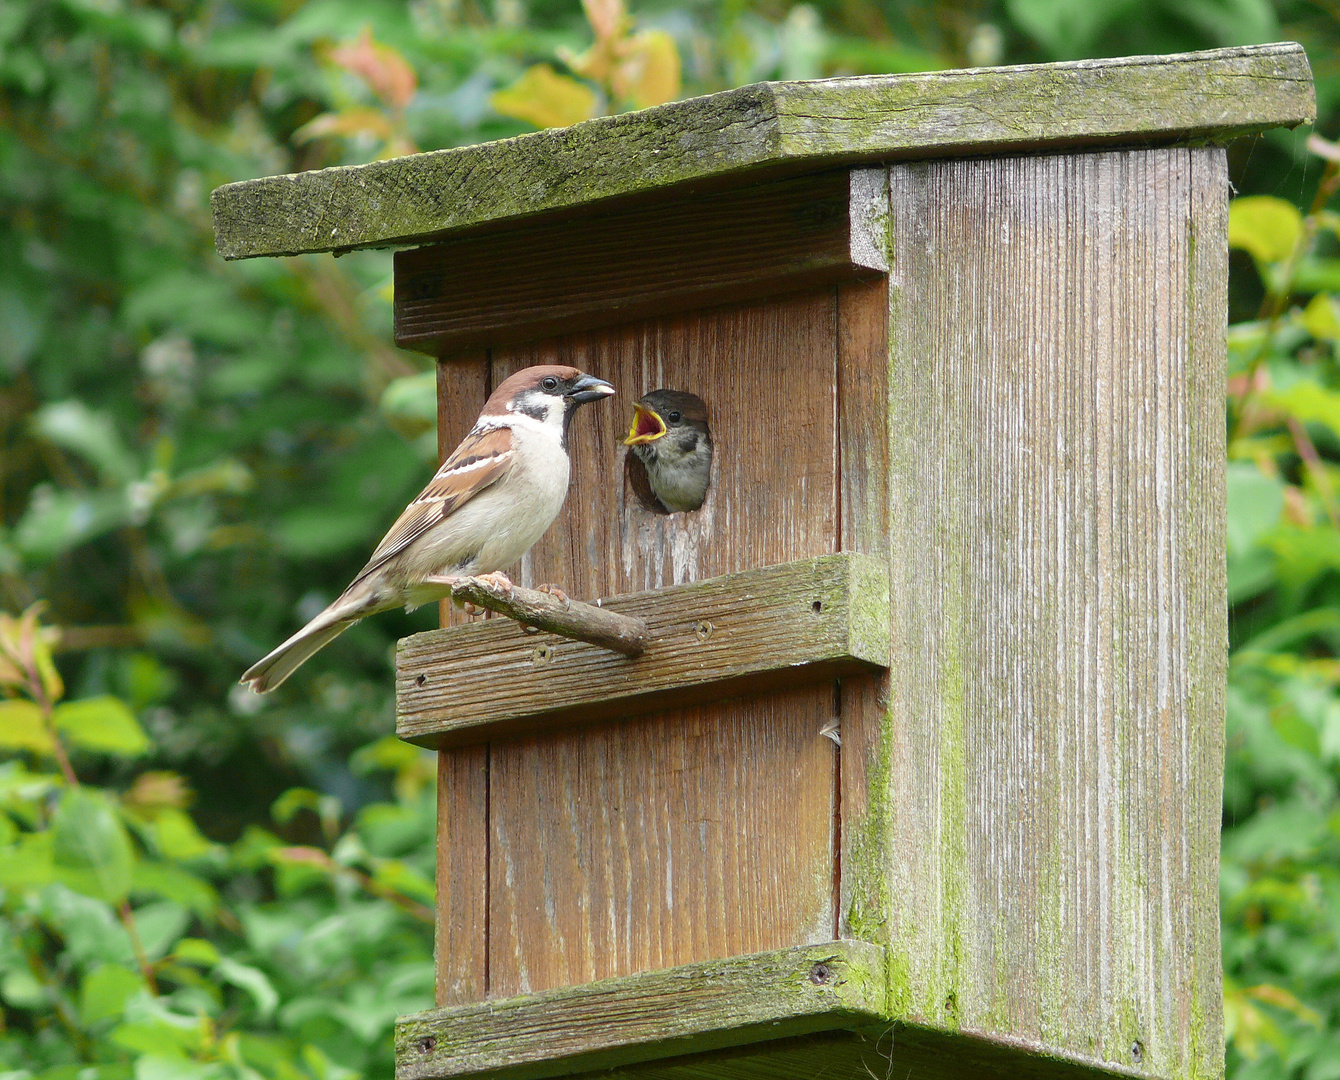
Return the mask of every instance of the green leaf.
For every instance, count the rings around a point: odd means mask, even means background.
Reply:
[[[83,1023],[87,1025],[121,1016],[129,999],[146,987],[143,978],[137,973],[117,964],[103,964],[95,969],[84,978],[80,990],[80,1016]]]
[[[1273,390],[1262,396],[1267,403],[1305,423],[1317,422],[1326,425],[1332,432],[1340,434],[1340,393],[1322,385],[1310,378],[1302,378],[1285,388]]]
[[[153,822],[153,834],[158,849],[166,858],[182,861],[187,861],[208,855],[215,850],[215,846],[201,834],[190,816],[183,811],[175,808],[165,808],[158,813]]]
[[[219,906],[219,895],[210,883],[180,867],[160,862],[141,861],[136,865],[132,880],[132,892],[139,896],[150,895],[171,901],[205,920],[212,920],[217,913]]]
[[[134,917],[145,952],[151,959],[157,959],[169,953],[185,933],[191,922],[191,914],[183,905],[165,900],[145,904],[135,910]]]
[[[428,371],[416,375],[401,377],[390,382],[382,394],[380,405],[383,415],[406,430],[415,433],[436,428],[438,403],[435,371]]]
[[[225,981],[246,991],[250,994],[263,1021],[267,1021],[273,1014],[279,1003],[279,997],[267,976],[257,968],[242,964],[228,957],[221,957],[215,969],[216,974]]]
[[[1326,293],[1317,293],[1308,304],[1301,315],[1302,323],[1315,338],[1332,341],[1340,340],[1340,314],[1337,310],[1334,298]]]
[[[54,881],[56,873],[52,857],[51,836],[49,832],[22,834],[17,844],[0,849],[0,888],[16,890],[27,890],[40,888]]]
[[[146,1054],[135,1059],[134,1080],[223,1080],[238,1075],[221,1063],[203,1063],[175,1056],[156,1054]]]
[[[39,564],[50,560],[78,545],[131,522],[134,515],[129,501],[123,491],[63,491],[46,484],[35,487],[26,510],[16,525],[12,534],[14,545],[24,558]]]
[[[197,1025],[185,1022],[185,1018],[168,1020],[159,1016],[123,1023],[111,1032],[110,1038],[116,1044],[130,1050],[152,1055],[177,1059],[179,1064],[183,1064],[188,1053],[198,1048],[202,1040]]]
[[[539,128],[567,126],[595,116],[597,97],[588,85],[568,76],[556,73],[550,65],[541,63],[531,66],[510,87],[494,92],[489,99],[491,106],[500,114],[522,120]]]
[[[1276,477],[1266,476],[1254,464],[1246,462],[1232,462],[1227,465],[1228,528],[1228,546],[1231,554],[1246,555],[1278,521],[1284,506],[1284,484]]]
[[[152,748],[152,744],[129,708],[118,698],[107,695],[63,703],[54,710],[53,719],[56,728],[73,745],[82,749],[128,757],[143,755]]]
[[[106,481],[124,484],[137,475],[137,464],[119,436],[112,419],[108,414],[95,411],[80,400],[67,400],[47,405],[38,410],[33,419],[34,429],[44,439],[78,455],[94,466]]]
[[[1046,49],[1049,59],[1069,59],[1089,55],[1102,30],[1111,20],[1122,15],[1134,5],[1128,2],[1089,0],[1008,0],[1006,7],[1012,20],[1025,32]]]
[[[52,821],[52,857],[59,879],[76,891],[116,905],[129,894],[136,856],[130,838],[107,797],[103,793],[87,788],[72,788],[64,793]]]
[[[7,750],[25,750],[48,756],[53,753],[53,742],[44,722],[40,708],[34,703],[23,700],[0,700],[0,748]]]
[[[1280,262],[1292,254],[1302,237],[1303,221],[1300,211],[1291,203],[1274,196],[1243,196],[1233,200],[1229,208],[1229,246],[1247,251],[1257,260],[1266,264]]]
[[[19,1008],[37,1010],[48,1004],[50,995],[31,971],[26,968],[15,968],[5,973],[0,982],[0,997],[10,1005]]]
[[[393,735],[386,735],[355,751],[350,760],[350,766],[355,773],[365,774],[380,770],[396,771],[417,765],[424,757],[424,750]]]
[[[189,963],[208,967],[212,967],[219,962],[221,955],[216,946],[208,940],[197,938],[183,938],[176,946],[172,954],[175,959],[184,963]]]

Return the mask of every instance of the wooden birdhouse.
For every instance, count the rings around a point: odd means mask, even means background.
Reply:
[[[621,396],[579,415],[572,428],[573,480],[565,511],[511,576],[643,621],[647,646],[638,658],[495,618],[449,626],[402,641],[397,676],[399,734],[439,752],[437,1008],[400,1022],[398,1077],[545,1077],[603,1071],[636,1078],[1145,1076],[1215,1078],[1224,1070],[1217,882],[1226,644],[1223,468],[1228,186],[1225,141],[1313,117],[1312,79],[1301,47],[1281,44],[1172,56],[762,85],[488,144],[226,186],[213,196],[219,249],[229,258],[395,246],[395,340],[439,358],[440,441],[450,450],[500,379],[526,364],[567,363],[614,383]],[[706,403],[716,453],[700,509],[666,514],[639,489],[623,443],[635,400],[657,387],[693,392]]]

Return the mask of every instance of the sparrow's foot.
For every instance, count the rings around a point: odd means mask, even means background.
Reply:
[[[500,572],[494,572],[487,574],[479,575],[477,579],[491,589],[505,595],[509,595],[513,589],[513,584],[508,576]]]
[[[486,609],[467,601],[461,602],[461,608],[464,614],[472,620],[486,613]]]
[[[545,583],[537,586],[536,591],[550,595],[556,600],[563,604],[565,608],[570,607],[571,601],[569,596],[559,587],[551,583]]]

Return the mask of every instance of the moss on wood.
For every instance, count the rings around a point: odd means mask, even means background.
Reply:
[[[467,228],[609,200],[644,198],[675,188],[740,185],[844,164],[913,158],[1219,139],[1310,121],[1316,115],[1311,75],[1302,46],[1288,43],[1173,55],[947,72],[763,84],[477,146],[444,150],[358,166],[238,182],[217,189],[212,198],[218,250],[229,259],[409,244]]]

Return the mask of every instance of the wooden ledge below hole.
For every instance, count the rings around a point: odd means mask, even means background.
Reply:
[[[511,998],[429,1011],[399,1019],[396,1028],[396,1078],[402,1080],[487,1076],[493,1080],[530,1080],[614,1067],[824,1031],[853,1030],[884,1024],[887,1012],[885,949],[865,942],[844,940],[694,964]]]
[[[644,655],[632,660],[596,646],[543,633],[528,633],[513,621],[500,619],[423,633],[401,640],[397,656],[397,735],[409,741],[435,749],[536,732],[550,726],[636,715],[875,670],[889,665],[888,573],[884,562],[860,554],[833,554],[602,601],[603,608],[645,619],[650,639]]]
[[[952,1014],[947,1022],[895,1016],[893,967],[883,946],[856,940],[837,940],[603,980],[595,983],[426,1011],[396,1021],[396,1080],[531,1080],[578,1075],[605,1080],[856,1080],[910,1076],[925,1080],[1107,1080],[1122,1077],[1149,1079],[1161,1075],[1135,1065],[1090,1059],[1028,1040],[960,1028]]]

